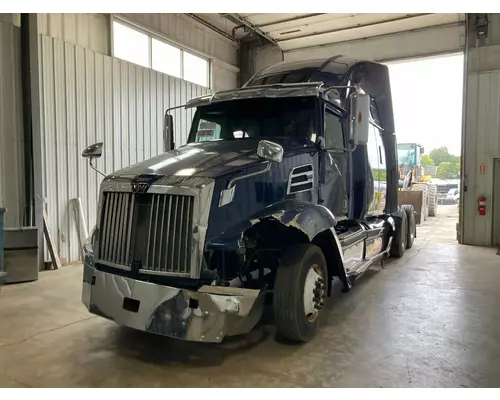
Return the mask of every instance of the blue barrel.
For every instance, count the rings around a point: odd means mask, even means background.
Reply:
[[[6,276],[6,274],[4,271],[4,220],[5,208],[0,207],[0,285],[2,284]]]

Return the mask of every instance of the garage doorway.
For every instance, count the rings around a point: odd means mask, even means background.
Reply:
[[[409,60],[386,62],[390,70],[391,86],[397,139],[402,156],[399,161],[412,159],[419,169],[418,174],[419,183],[414,189],[428,191],[429,204],[419,230],[421,239],[444,243],[457,243],[457,232],[459,220],[461,147],[462,129],[464,61],[463,52]],[[403,153],[410,145],[418,156],[404,157]],[[403,163],[408,168],[409,161]]]

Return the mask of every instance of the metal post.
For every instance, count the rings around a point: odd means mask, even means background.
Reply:
[[[467,134],[467,114],[468,102],[467,95],[468,97],[469,51],[469,36],[470,32],[469,28],[470,18],[469,14],[466,14],[465,23],[465,40],[464,51],[463,74],[463,88],[462,111],[461,148],[461,156],[460,187],[459,217],[458,228],[459,236],[458,240],[459,244],[465,244],[464,237],[465,232],[464,227],[465,198],[467,194],[467,175],[466,171],[467,157],[467,151],[466,146],[467,142],[466,138]],[[477,54],[477,58],[479,61],[479,54]],[[477,72],[479,77],[479,67]]]
[[[4,218],[5,208],[0,207],[0,285],[3,284],[6,276],[6,274],[3,267],[4,261]]]
[[[40,121],[40,96],[39,85],[40,81],[38,41],[39,41],[38,28],[38,15],[30,13],[28,18],[29,30],[28,40],[29,50],[30,83],[31,101],[32,146],[33,162],[33,178],[34,224],[37,228],[38,248],[38,262],[39,270],[44,270],[44,250],[43,233],[44,229],[43,214],[43,203],[44,199],[43,195],[42,176],[42,139]]]

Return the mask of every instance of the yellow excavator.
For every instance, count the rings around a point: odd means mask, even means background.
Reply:
[[[437,185],[430,183],[430,176],[426,176],[424,169],[421,163],[421,157],[424,152],[424,147],[416,143],[399,143],[397,147],[399,171],[399,202],[402,204],[409,204],[413,205],[417,213],[416,218],[417,224],[421,224],[429,216],[436,216],[438,203],[437,196]]]

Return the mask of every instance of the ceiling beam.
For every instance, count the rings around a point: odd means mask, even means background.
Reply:
[[[259,37],[265,39],[265,41],[273,44],[277,45],[276,41],[272,37],[268,35],[256,26],[248,21],[246,18],[242,17],[235,13],[221,13],[220,15],[225,18],[241,27],[244,26],[254,33]]]
[[[238,39],[232,36],[223,30],[208,22],[196,15],[191,13],[187,13],[187,17],[188,16],[193,19],[207,27],[220,35],[236,43],[240,43]]]

